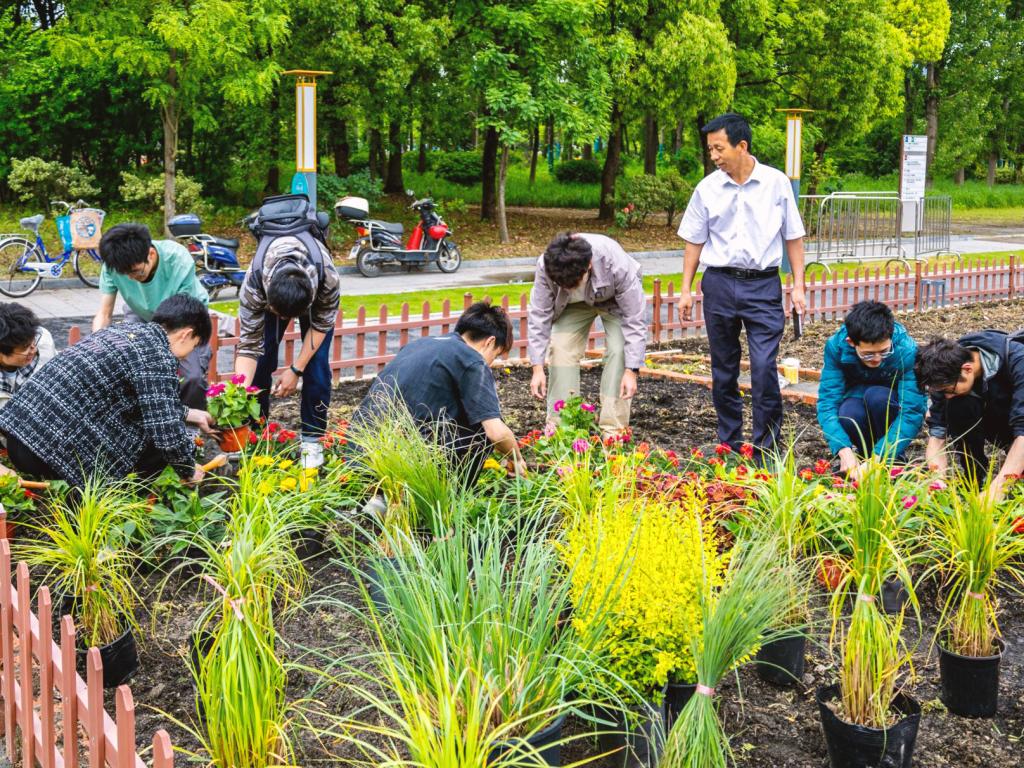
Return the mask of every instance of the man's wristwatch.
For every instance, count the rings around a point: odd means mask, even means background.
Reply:
[[[304,372],[296,367],[295,365],[290,365],[289,368],[297,377],[301,378]]]
[[[632,371],[634,374],[638,374],[640,369],[638,368],[629,368],[628,370]]]

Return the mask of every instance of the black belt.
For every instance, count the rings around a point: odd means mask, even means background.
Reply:
[[[763,270],[749,269],[730,267],[708,266],[705,271],[726,274],[738,279],[747,280],[765,279],[771,277],[778,277],[779,271],[778,267]]]

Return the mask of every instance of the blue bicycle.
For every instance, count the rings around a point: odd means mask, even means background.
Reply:
[[[20,225],[34,234],[34,241],[19,235],[0,236],[0,293],[13,298],[20,298],[28,295],[36,289],[44,277],[61,277],[64,266],[71,262],[78,277],[89,287],[98,287],[102,263],[98,252],[94,249],[79,249],[74,247],[70,223],[72,211],[85,208],[87,204],[79,199],[74,205],[61,201],[50,201],[53,207],[63,206],[65,212],[56,218],[56,224],[64,251],[58,256],[50,256],[38,231],[45,218],[45,213],[20,219]]]

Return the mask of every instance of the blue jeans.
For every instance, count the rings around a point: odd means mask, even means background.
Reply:
[[[875,443],[884,438],[894,420],[899,416],[900,406],[895,394],[890,388],[883,386],[868,386],[862,395],[843,399],[838,412],[839,420],[850,438],[855,452],[864,457],[872,455]],[[891,457],[901,461],[902,456]]]
[[[333,334],[329,334],[323,341],[304,370],[300,403],[301,433],[304,439],[317,439],[325,434],[331,394],[332,380],[329,362],[329,357]],[[258,361],[252,384],[260,389],[259,400],[262,417],[267,417],[270,405],[270,390],[272,374],[277,368],[280,342],[290,322],[268,312],[265,316],[264,351]],[[309,331],[308,317],[299,318],[301,334],[304,339]]]

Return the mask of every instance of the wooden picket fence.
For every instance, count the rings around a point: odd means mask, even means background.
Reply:
[[[60,617],[60,645],[53,640],[52,600],[48,586],[39,587],[35,614],[30,605],[31,588],[27,564],[21,562],[15,568],[16,584],[0,585],[0,701],[3,711],[1,720],[8,761],[23,768],[78,768],[80,754],[79,728],[84,736],[85,765],[89,768],[146,768],[146,764],[136,751],[135,706],[130,688],[126,684],[118,687],[115,694],[116,718],[112,719],[104,708],[103,671],[98,648],[88,650],[86,681],[76,671],[76,630],[71,616]],[[173,750],[167,731],[158,729],[152,741],[152,768],[174,768]],[[0,539],[0,574],[12,574],[10,542],[5,538]],[[6,515],[0,506],[0,531],[6,531]]]
[[[917,261],[913,269],[894,267],[862,268],[844,276],[811,274],[806,283],[807,312],[803,322],[839,321],[852,304],[869,298],[886,303],[896,311],[923,311],[942,303],[947,306],[1017,298],[1024,287],[1024,264],[1013,254],[989,265],[967,267],[944,264],[927,265]],[[437,306],[424,301],[417,309],[405,303],[396,317],[383,305],[375,315],[361,306],[352,319],[338,313],[329,360],[335,380],[344,374],[360,379],[379,370],[412,338],[449,333],[455,325],[462,310],[475,302],[472,294],[467,292],[457,310],[448,299]],[[678,315],[679,292],[674,281],[654,280],[652,294],[648,296],[649,338],[654,344],[704,333],[703,298],[699,281],[696,285],[691,320],[681,321]],[[499,302],[512,319],[517,336],[508,357],[521,360],[527,357],[527,328],[528,294],[513,298],[505,294]],[[208,375],[211,381],[223,380],[232,375],[218,364],[218,351],[238,346],[237,323],[232,336],[220,336],[219,319],[214,315],[213,354]],[[283,369],[294,361],[301,337],[296,321],[283,337]],[[588,343],[591,350],[598,349],[604,333],[593,329]],[[783,283],[787,316],[790,309],[791,277]],[[81,336],[78,327],[71,328],[69,343],[76,343]]]

